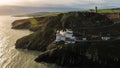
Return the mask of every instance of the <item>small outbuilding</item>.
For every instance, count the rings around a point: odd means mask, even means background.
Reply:
[[[111,38],[112,37],[104,36],[100,38],[103,40],[110,40]]]

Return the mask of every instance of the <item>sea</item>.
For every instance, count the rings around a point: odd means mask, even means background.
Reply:
[[[43,63],[38,63],[33,60],[38,57],[41,53],[42,52],[36,51],[32,51],[25,49],[26,50],[19,49],[15,49],[15,43],[17,39],[22,38],[22,37],[30,34],[32,33],[34,33],[28,30],[22,29],[23,30],[11,29],[12,25],[11,26],[12,22],[14,22],[16,20],[28,18],[29,17],[21,17],[5,16],[0,16],[0,68],[61,68],[61,67],[54,64],[50,64],[42,62]]]

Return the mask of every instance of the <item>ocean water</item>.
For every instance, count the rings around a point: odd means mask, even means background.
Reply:
[[[25,18],[6,16],[0,16],[0,68],[61,68],[59,67],[58,66],[54,64],[41,63],[37,63],[33,60],[40,55],[40,52],[34,51],[23,50],[19,50],[15,49],[15,44],[16,40],[22,37],[30,34],[31,32],[28,30],[19,30],[11,29],[11,23],[16,20],[20,19],[24,19]]]

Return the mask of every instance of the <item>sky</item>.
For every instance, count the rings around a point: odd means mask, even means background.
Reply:
[[[116,7],[120,7],[119,3],[120,5],[120,0],[0,0],[0,4],[1,6],[6,5],[11,5],[24,6],[28,6],[43,7],[66,7],[70,8],[68,7],[72,8],[70,7],[75,8],[89,8],[95,6],[97,6],[101,8],[105,8]]]

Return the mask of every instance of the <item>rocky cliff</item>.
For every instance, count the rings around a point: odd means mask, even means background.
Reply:
[[[84,28],[88,28],[87,31],[89,32],[93,32],[98,30],[93,30],[91,29],[90,31],[89,28],[95,27],[93,28],[97,27],[95,28],[102,26],[111,25],[114,23],[106,17],[106,16],[95,13],[88,13],[72,12],[68,12],[70,13],[61,14],[57,16],[48,17],[48,21],[42,24],[42,25],[41,29],[34,33],[26,37],[24,37],[20,39],[16,42],[16,48],[20,48],[25,47],[28,49],[39,50],[43,49],[41,50],[46,50],[46,47],[50,44],[55,40],[56,32],[56,30],[60,30],[71,29],[75,32],[80,32],[84,31],[84,30],[80,28],[86,27]],[[102,28],[103,29],[98,29],[100,30],[104,29]],[[29,40],[26,40],[27,39]]]
[[[44,51],[35,61],[40,62],[56,63],[62,65],[79,65],[85,67],[83,66],[90,65],[102,65],[103,67],[107,66],[104,64],[108,63],[108,65],[111,63],[113,63],[113,67],[116,63],[120,64],[118,63],[119,55],[119,40],[108,42],[93,42],[81,43],[73,45],[63,45],[65,44],[59,45],[55,43],[54,42],[57,30],[63,30],[70,29],[77,33],[81,33],[85,31],[89,34],[91,34],[97,32],[108,32],[110,33],[112,37],[118,37],[120,33],[119,22],[118,24],[114,24],[114,22],[104,15],[98,14],[98,13],[80,12],[69,12],[67,13],[63,13],[56,16],[50,16],[46,18],[45,17],[41,19],[42,18],[37,18],[38,23],[37,24],[37,25],[41,25],[39,29],[37,29],[37,31],[32,34],[22,38],[18,40],[17,41],[15,45],[16,45],[16,48],[25,49],[35,50]],[[30,27],[29,25],[28,29]],[[26,23],[29,24],[31,23]],[[109,62],[110,60],[110,63]],[[114,63],[115,61],[115,64]]]
[[[72,45],[56,45],[59,46],[59,47],[54,48],[50,50],[48,50],[42,54],[37,58],[35,60],[36,62],[40,62],[55,63],[59,65],[66,66],[74,67],[87,68],[91,68],[89,67],[96,68],[115,68],[119,67],[120,62],[119,58],[120,59],[119,49],[120,45],[119,46],[120,42],[119,42],[120,40],[115,40],[117,41],[101,42],[89,42],[83,43],[83,42]]]
[[[48,17],[40,17],[36,18],[31,18],[19,20],[14,21],[12,24],[12,29],[28,29],[32,31],[36,31],[40,29],[42,28],[40,27],[44,26],[42,25],[48,21]]]

